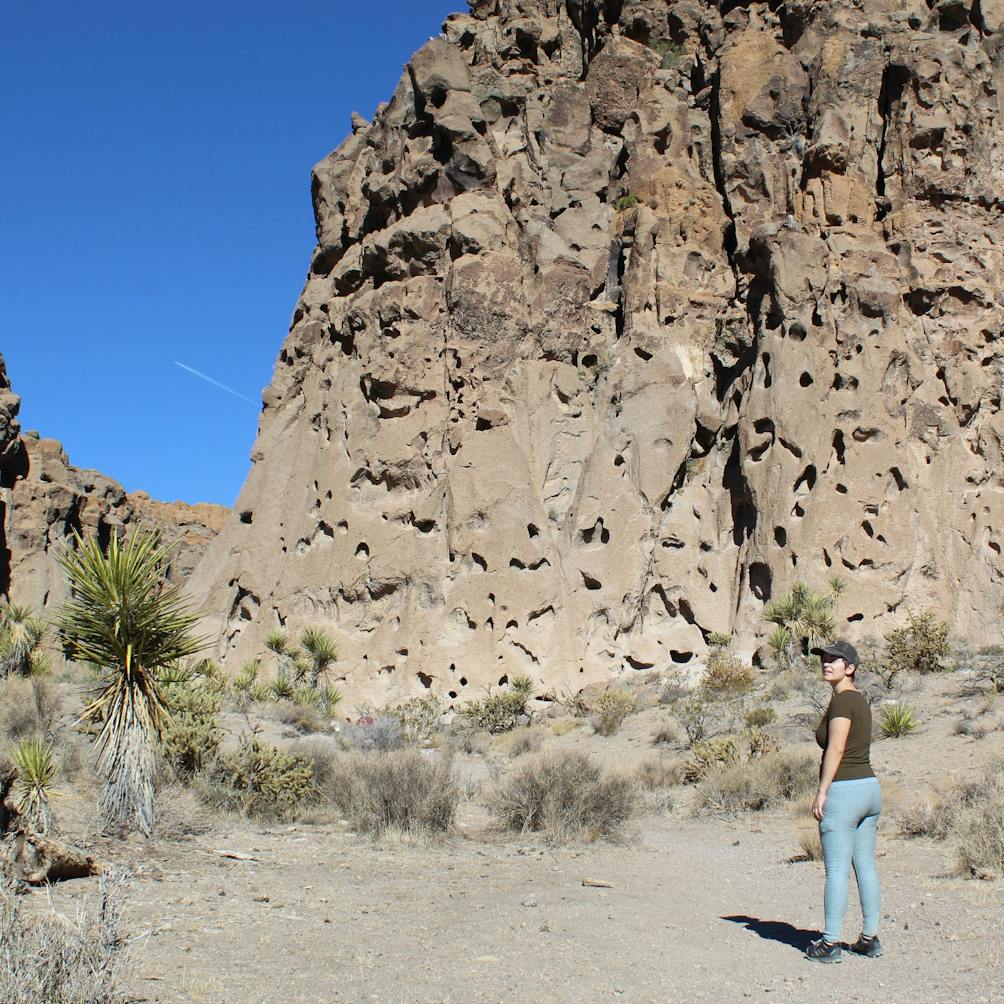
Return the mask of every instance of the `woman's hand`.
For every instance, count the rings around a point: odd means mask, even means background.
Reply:
[[[811,812],[813,816],[817,821],[821,821],[823,817],[825,803],[828,795],[824,792],[817,792],[811,806]]]

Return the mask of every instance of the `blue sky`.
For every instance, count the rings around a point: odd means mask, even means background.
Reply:
[[[6,10],[0,55],[5,154],[0,160],[0,345],[14,389],[22,398],[22,427],[62,440],[74,465],[94,468],[156,498],[233,503],[247,474],[261,399],[304,279],[313,243],[309,171],[347,135],[353,109],[370,118],[377,104],[389,98],[407,60],[465,0],[372,0],[368,3],[179,0],[171,5],[57,0],[45,5],[15,4]],[[224,383],[255,403],[233,396],[174,364],[178,361]]]

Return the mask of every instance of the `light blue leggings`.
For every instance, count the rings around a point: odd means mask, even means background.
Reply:
[[[881,789],[876,777],[832,782],[829,788],[819,828],[826,873],[824,900],[825,926],[824,936],[828,942],[838,942],[848,902],[848,889],[850,869],[853,863],[863,918],[862,933],[866,936],[876,936],[880,912],[880,886],[875,861],[877,823],[882,807]]]

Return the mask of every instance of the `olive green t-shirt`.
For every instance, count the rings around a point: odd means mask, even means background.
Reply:
[[[870,747],[872,727],[871,713],[867,700],[859,691],[849,690],[833,695],[828,708],[817,726],[815,735],[817,743],[825,752],[828,739],[829,723],[832,718],[846,718],[852,721],[844,753],[833,781],[861,779],[875,776],[870,764]]]

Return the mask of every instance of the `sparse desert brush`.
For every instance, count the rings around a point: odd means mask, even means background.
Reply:
[[[508,747],[509,756],[514,758],[529,753],[535,753],[540,750],[547,732],[543,727],[535,726],[510,732],[511,738]]]
[[[126,992],[127,940],[121,930],[117,900],[121,879],[113,875],[101,875],[97,906],[79,912],[75,920],[60,916],[51,906],[40,914],[23,910],[22,901],[9,887],[0,889],[0,999],[6,1004],[124,1004],[133,997]]]
[[[755,679],[753,668],[731,653],[719,649],[712,651],[708,658],[705,672],[701,682],[702,689],[715,697],[732,698],[741,697],[750,693],[754,685]]]
[[[696,793],[695,812],[734,813],[744,811],[759,811],[781,803],[803,797],[814,790],[818,782],[818,761],[810,755],[785,752],[776,752],[758,758],[718,764],[710,768],[698,785]]]
[[[0,680],[0,741],[13,742],[35,734],[40,731],[34,699],[34,693],[31,680],[18,677],[11,677],[5,680]]]
[[[550,842],[561,843],[578,838],[615,837],[640,808],[640,790],[632,778],[619,774],[605,774],[596,762],[583,753],[566,751],[541,755],[521,761],[519,766],[495,781],[489,796],[489,808],[498,825],[505,830],[522,834],[530,832],[542,833]]]
[[[806,861],[820,861],[824,859],[818,827],[814,826],[803,825],[798,828],[797,835],[802,859]]]
[[[964,874],[979,877],[1004,877],[1004,758],[995,758],[988,763],[982,773],[973,779],[947,786],[939,793],[914,803],[899,813],[900,832],[907,836],[926,836],[942,840],[953,838],[956,843],[960,866]]]
[[[769,704],[759,704],[747,710],[744,715],[744,722],[747,728],[752,729],[763,729],[769,726],[775,722],[777,717],[777,713],[775,708]]]
[[[307,759],[295,753],[287,752],[260,740],[255,736],[249,737],[241,735],[238,749],[220,756],[208,776],[203,776],[200,793],[213,807],[262,821],[295,819],[316,797],[317,790],[314,784],[314,767]]]
[[[263,706],[262,713],[294,729],[301,734],[323,733],[329,726],[331,720],[326,716],[318,705],[314,703],[303,703],[290,700],[276,702]]]
[[[408,744],[421,746],[428,744],[433,736],[440,730],[443,713],[443,703],[433,695],[422,697],[414,697],[395,705],[384,708],[383,714],[397,719],[400,724],[403,741]]]
[[[373,751],[382,752],[401,748],[405,743],[400,719],[394,716],[363,714],[356,723],[343,725],[341,732],[342,740],[348,748],[363,752]]]
[[[526,692],[507,689],[492,690],[490,687],[485,697],[467,702],[459,709],[459,713],[467,718],[478,727],[494,734],[510,730],[516,727],[525,714]]]
[[[981,647],[974,652],[966,651],[961,652],[955,662],[955,669],[960,670],[968,670],[972,672],[979,683],[989,687],[990,693],[994,695],[1004,693],[1004,646],[998,645]]]
[[[717,708],[701,693],[696,693],[679,701],[673,706],[673,712],[675,717],[685,731],[688,743],[692,746],[705,740],[717,722],[719,716]]]
[[[609,689],[602,692],[596,699],[590,721],[595,732],[600,735],[609,736],[616,734],[620,729],[625,719],[637,710],[637,701],[634,695],[622,690]]]
[[[918,612],[909,611],[907,617],[907,625],[894,629],[885,635],[885,662],[888,670],[894,672],[937,672],[946,670],[946,660],[950,654],[948,639],[949,628],[947,623],[938,620],[932,611]]]
[[[653,791],[675,786],[684,783],[684,765],[678,760],[670,761],[658,756],[651,756],[639,763],[635,769],[635,776],[639,784],[646,790]]]
[[[153,832],[154,837],[176,843],[208,832],[211,828],[211,817],[205,804],[191,788],[173,780],[158,785],[158,813]]]
[[[895,703],[883,706],[879,722],[879,731],[885,738],[900,738],[910,735],[915,732],[919,724],[912,708],[908,705],[901,703]]]
[[[681,745],[683,740],[683,735],[679,726],[672,720],[661,722],[652,736],[652,745]]]
[[[454,720],[445,730],[445,749],[452,755],[459,753],[470,755],[485,755],[490,747],[491,739],[489,733],[464,716],[457,716]]]
[[[390,831],[403,831],[410,834],[441,835],[451,830],[460,796],[460,789],[454,777],[450,759],[437,754],[425,754],[412,747],[377,755],[361,753],[344,755],[336,759],[325,789],[331,799],[359,832],[377,835]]]

